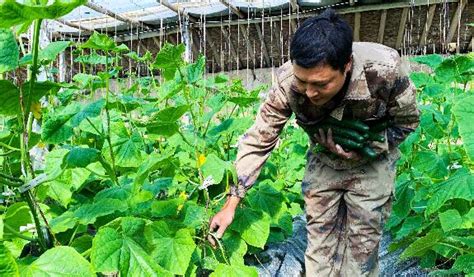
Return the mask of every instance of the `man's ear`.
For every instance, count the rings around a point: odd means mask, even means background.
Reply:
[[[352,67],[353,62],[353,58],[351,54],[350,59],[348,63],[346,63],[345,67],[345,71],[346,73],[350,71]]]

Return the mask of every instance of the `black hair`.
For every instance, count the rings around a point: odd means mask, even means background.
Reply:
[[[311,68],[319,65],[326,64],[337,70],[344,71],[344,66],[351,60],[353,36],[352,29],[348,23],[344,20],[332,9],[326,9],[323,13],[315,17],[307,19],[297,30],[294,35],[291,43],[290,60],[303,68]]]

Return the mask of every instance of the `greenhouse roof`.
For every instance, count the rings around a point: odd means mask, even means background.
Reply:
[[[186,17],[192,22],[203,21],[213,21],[232,18],[253,18],[271,14],[287,14],[292,11],[312,9],[320,9],[332,6],[349,6],[353,1],[315,0],[254,0],[250,1],[238,0],[210,0],[204,1],[192,0],[188,1],[178,0],[146,0],[142,1],[132,0],[96,0],[79,7],[50,26],[51,31],[59,33],[78,33],[84,31],[103,30],[117,32],[125,32],[133,27],[147,29],[157,29],[164,26],[176,25],[180,19]]]

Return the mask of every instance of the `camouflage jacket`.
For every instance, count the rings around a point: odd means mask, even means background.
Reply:
[[[277,73],[277,83],[273,85],[260,109],[254,124],[240,139],[237,157],[235,164],[238,177],[238,183],[231,186],[230,194],[243,198],[246,192],[255,182],[263,165],[278,142],[278,137],[289,118],[295,114],[297,124],[305,129],[318,127],[318,122],[330,115],[336,119],[347,118],[353,118],[365,121],[385,119],[389,119],[393,122],[392,126],[382,132],[386,139],[385,143],[373,142],[371,146],[379,153],[389,153],[419,125],[419,111],[416,105],[415,89],[411,81],[404,72],[400,56],[396,50],[376,43],[356,42],[353,45],[353,64],[346,89],[342,90],[327,103],[319,107],[313,105],[304,93],[296,90],[295,81],[291,62],[287,62],[280,67]],[[339,158],[319,152],[315,154],[319,160],[332,168],[342,170],[356,167],[370,161],[363,159],[358,161]],[[317,143],[314,137],[310,137],[311,146]]]

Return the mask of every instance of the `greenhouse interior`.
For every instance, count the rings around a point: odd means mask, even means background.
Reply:
[[[466,0],[414,0],[404,1],[352,0],[348,1],[326,0],[143,0],[1,0],[0,11],[0,276],[474,276],[474,125],[474,5]]]

